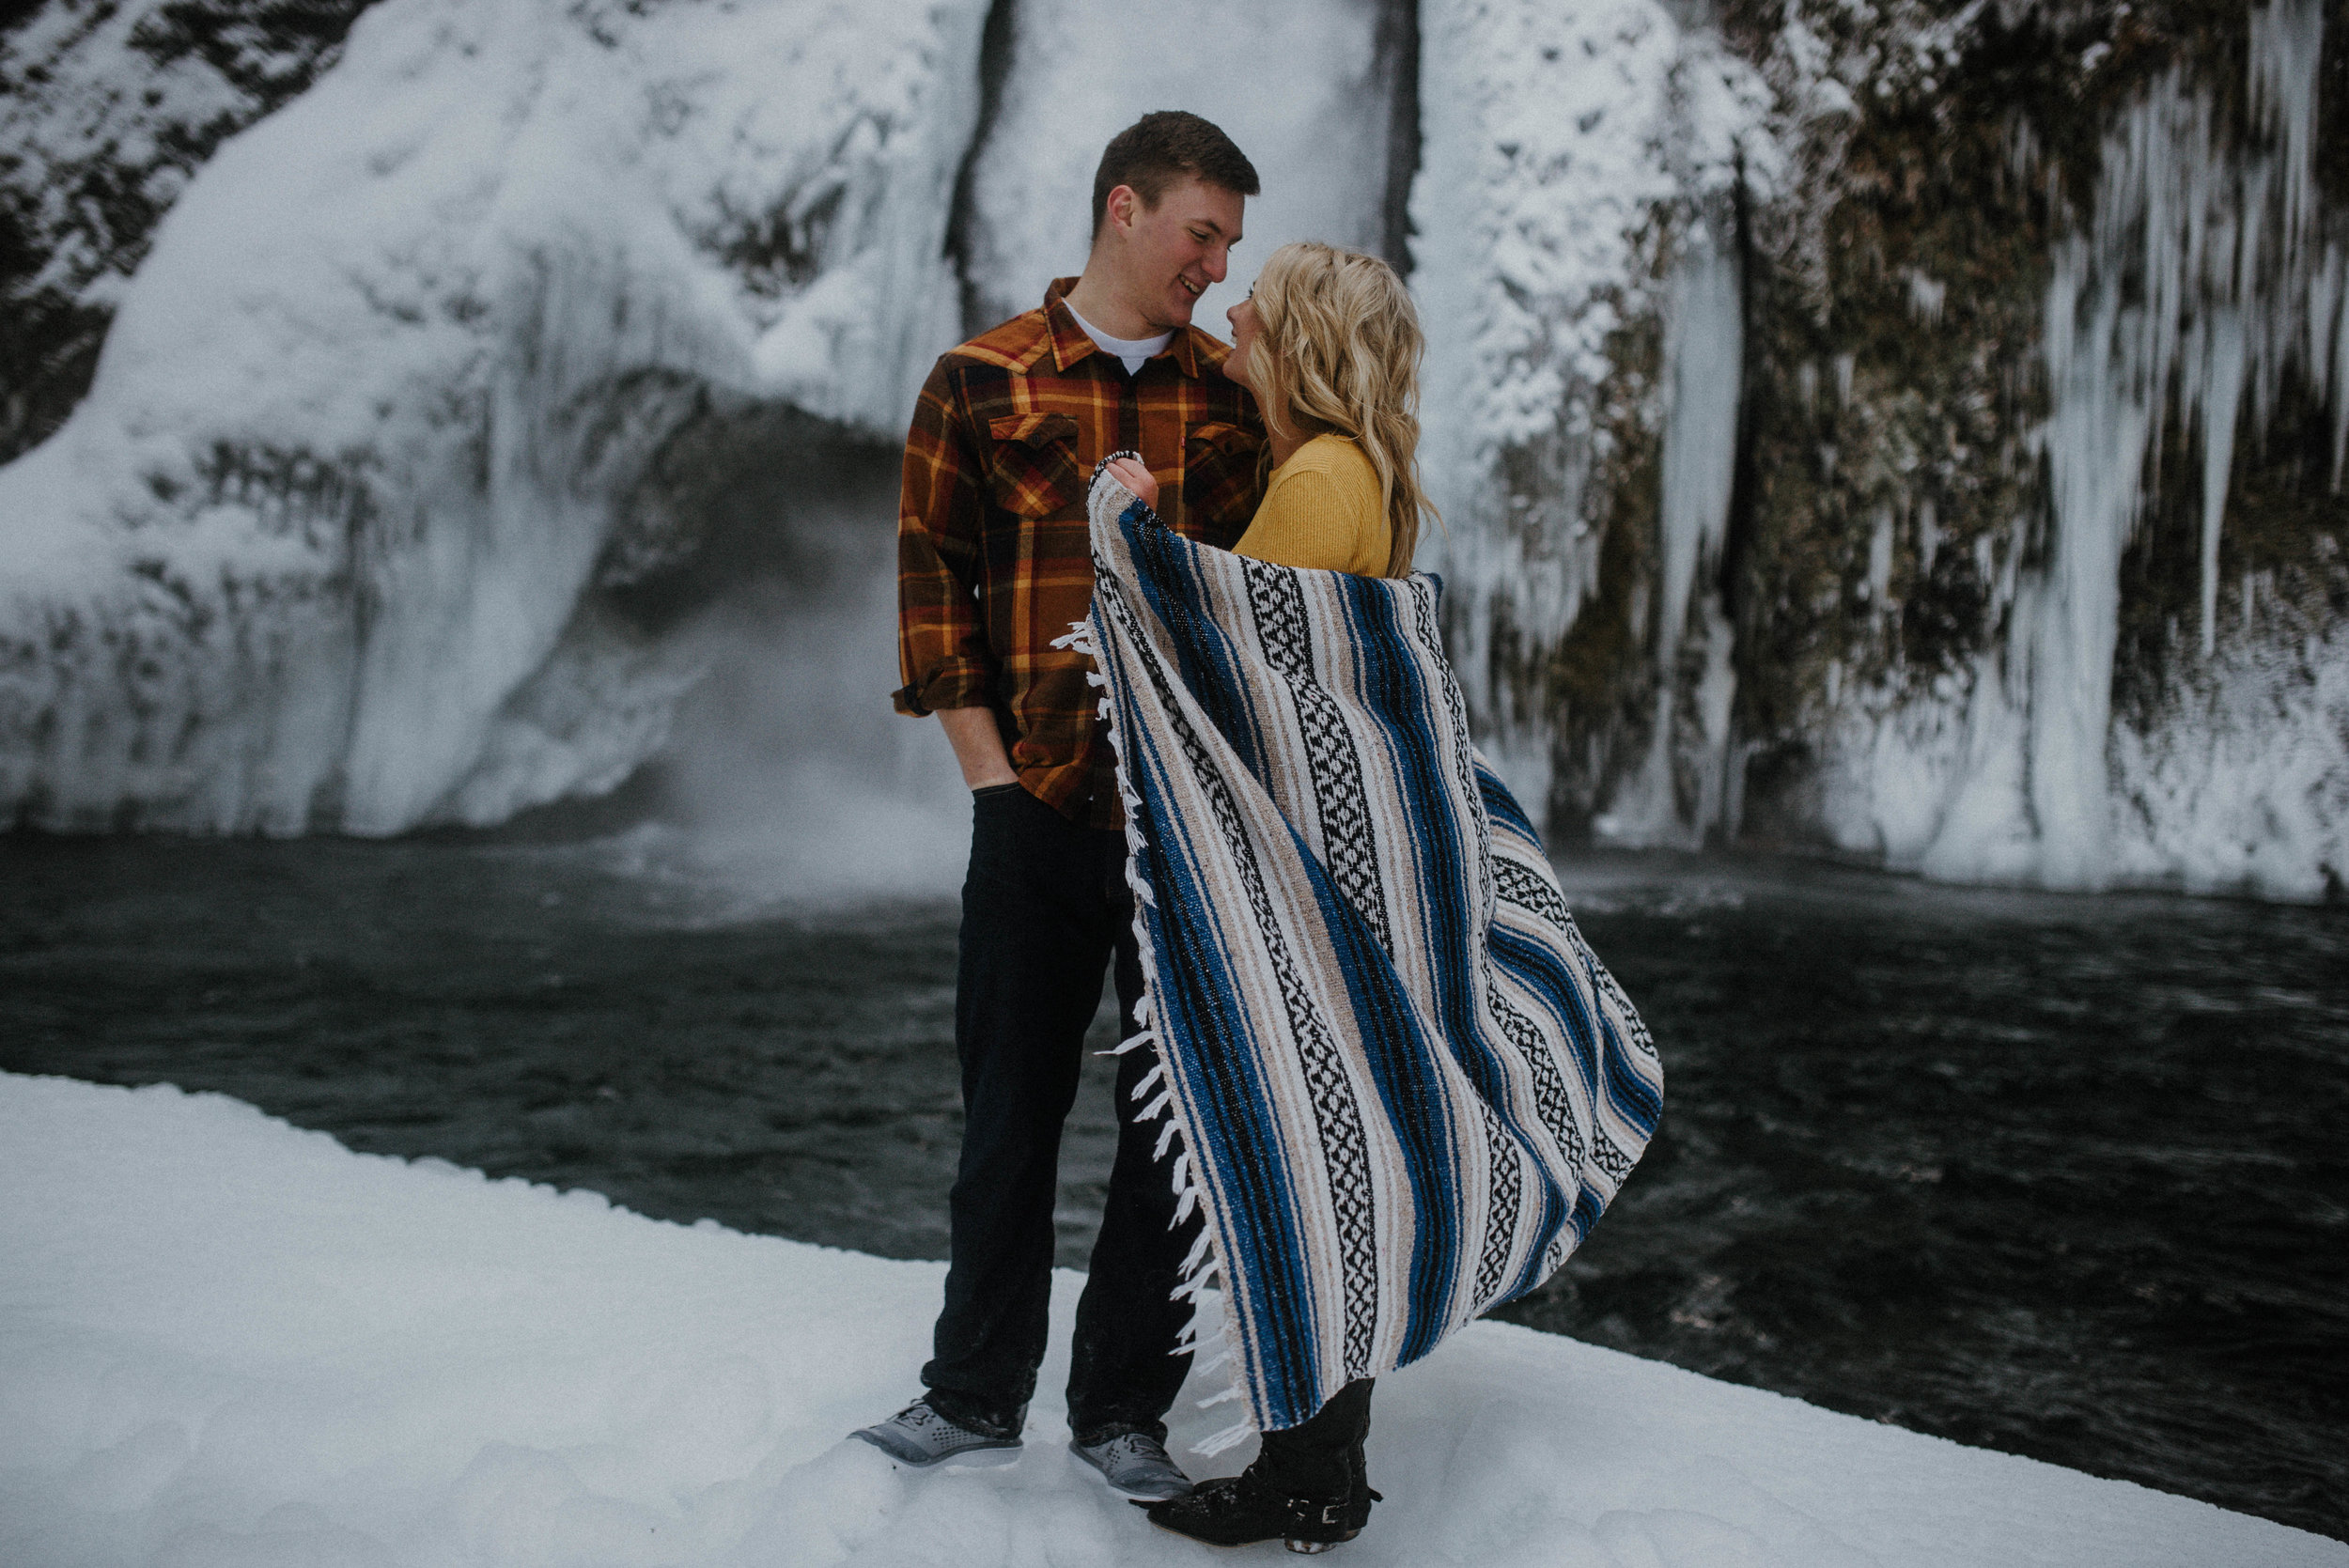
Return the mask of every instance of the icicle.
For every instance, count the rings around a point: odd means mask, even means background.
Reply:
[[[1194,1455],[1204,1458],[1210,1458],[1240,1443],[1257,1432],[1252,1420],[1243,1421],[1208,1436],[1190,1446],[1190,1451]]]
[[[1736,424],[1742,371],[1742,286],[1736,259],[1702,229],[1691,235],[1673,271],[1665,340],[1666,414],[1659,507],[1660,578],[1657,590],[1656,694],[1647,757],[1592,824],[1595,834],[1606,843],[1640,847],[1701,848],[1708,830],[1719,825],[1729,751],[1728,717],[1734,698],[1733,629],[1722,609],[1713,569],[1723,547],[1734,477]],[[1692,615],[1706,644],[1708,687],[1698,691],[1703,753],[1695,761],[1700,796],[1693,819],[1683,820],[1674,784],[1681,750],[1674,714],[1684,690],[1678,675]],[[1849,403],[1851,365],[1848,356],[1837,360],[1839,398]],[[1890,563],[1889,518],[1878,525],[1886,570]]]
[[[2201,650],[2205,660],[2215,655],[2218,553],[2246,361],[2241,314],[2231,309],[2215,313],[2210,329],[2210,349],[2205,380],[2203,509],[2201,546]]]

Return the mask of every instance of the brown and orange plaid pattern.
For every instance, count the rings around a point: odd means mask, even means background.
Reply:
[[[1084,494],[1095,463],[1119,449],[1138,450],[1160,485],[1159,513],[1183,535],[1226,549],[1238,539],[1256,506],[1262,427],[1249,394],[1220,373],[1226,348],[1197,328],[1187,328],[1134,376],[1093,343],[1062,302],[1074,278],[1053,282],[1043,304],[942,355],[921,391],[907,441],[899,523],[899,712],[917,716],[957,706],[991,706],[1024,788],[1074,820],[1106,828],[1122,823],[1110,748],[1081,654],[1049,645],[1087,613],[1094,586]]]

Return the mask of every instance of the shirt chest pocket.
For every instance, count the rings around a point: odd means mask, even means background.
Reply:
[[[1257,432],[1233,423],[1206,422],[1192,426],[1186,433],[1183,499],[1186,520],[1209,542],[1224,545],[1236,540],[1252,516],[1258,497],[1259,457],[1264,438]]]
[[[1069,513],[1081,505],[1083,485],[1077,452],[1078,423],[1064,412],[1041,412],[996,418],[989,423],[992,450],[988,479],[990,498],[999,508],[1023,520],[1040,520]]]

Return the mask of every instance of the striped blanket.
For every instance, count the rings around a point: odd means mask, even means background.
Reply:
[[[1140,1090],[1168,1120],[1181,1213],[1203,1209],[1206,1223],[1186,1278],[1193,1300],[1221,1277],[1224,1340],[1247,1418],[1199,1450],[1304,1421],[1347,1381],[1415,1362],[1455,1329],[1547,1279],[1587,1234],[1647,1143],[1660,1110],[1661,1064],[1640,1018],[1579,935],[1531,823],[1471,743],[1464,705],[1439,642],[1434,579],[1388,580],[1274,566],[1188,542],[1104,474],[1090,495],[1096,598],[1067,642],[1094,657],[1119,761],[1147,990],[1143,1031],[1122,1049],[1155,1043],[1160,1059]]]

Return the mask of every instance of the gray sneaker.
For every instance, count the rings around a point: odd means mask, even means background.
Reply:
[[[1171,1458],[1160,1441],[1142,1433],[1126,1433],[1088,1445],[1071,1438],[1070,1452],[1101,1473],[1111,1489],[1136,1502],[1160,1502],[1187,1496],[1192,1491],[1192,1484]]]
[[[1003,1437],[960,1425],[931,1407],[926,1400],[913,1403],[884,1422],[855,1431],[850,1436],[868,1442],[908,1467],[924,1467],[955,1458],[967,1465],[989,1465],[1014,1462],[1022,1441],[1017,1434]]]

